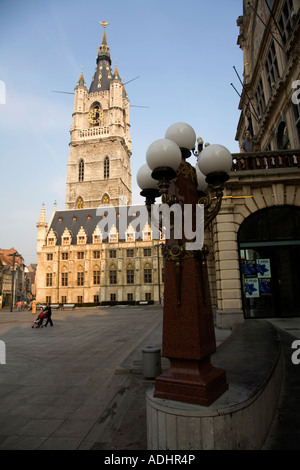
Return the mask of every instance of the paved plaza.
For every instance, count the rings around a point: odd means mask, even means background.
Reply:
[[[142,372],[142,349],[149,347],[161,347],[162,323],[162,308],[158,306],[139,306],[134,307],[97,308],[66,310],[54,310],[52,317],[54,325],[36,329],[31,327],[36,316],[27,311],[18,312],[0,311],[0,339],[6,345],[6,364],[0,364],[0,449],[25,450],[60,450],[143,450],[147,449],[145,392],[154,382],[150,379],[144,379]],[[300,318],[276,320],[275,324],[285,330],[287,335],[287,356],[290,363],[290,333],[300,338]],[[276,430],[272,433],[271,447],[289,436],[290,419],[280,430],[284,436]],[[289,400],[294,393],[293,420],[295,415],[295,405],[300,382],[293,379],[288,390]],[[225,340],[231,331],[216,329],[217,345]],[[168,367],[167,361],[162,359],[162,367]]]
[[[110,445],[109,441],[123,416],[130,408],[133,392],[142,389],[139,406],[143,407],[145,399],[144,390],[152,383],[141,376],[141,359],[142,349],[149,346],[161,346],[162,307],[139,307],[130,308],[78,309],[68,311],[54,310],[52,317],[54,325],[36,329],[31,327],[35,318],[29,311],[16,312],[0,311],[0,340],[4,341],[6,346],[6,365],[0,364],[0,449],[77,449],[104,448]],[[136,422],[135,429],[139,437],[138,446],[146,446],[146,431],[143,420],[140,431]]]

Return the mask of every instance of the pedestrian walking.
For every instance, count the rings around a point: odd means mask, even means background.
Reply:
[[[31,302],[32,308],[32,314],[34,314],[35,316],[36,312],[36,303],[37,303],[35,299]]]
[[[53,323],[51,317],[52,313],[51,309],[51,305],[48,303],[45,310],[44,311],[47,315],[47,320],[45,324],[45,327],[47,327],[49,321],[51,327],[52,325],[53,327]]]

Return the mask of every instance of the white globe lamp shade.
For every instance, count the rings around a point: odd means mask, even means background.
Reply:
[[[182,122],[178,122],[170,126],[167,130],[165,134],[165,138],[170,140],[174,142],[181,148],[191,150],[195,148],[196,136],[194,129],[188,124]]]
[[[200,170],[203,174],[207,176],[211,174],[224,173],[228,174],[230,172],[232,165],[232,156],[229,150],[225,147],[217,144],[213,144],[206,147],[200,154],[197,164]]]
[[[148,148],[146,155],[146,160],[149,167],[152,171],[152,177],[157,180],[163,180],[161,179],[170,180],[176,176],[176,172],[181,162],[181,151],[177,144],[172,141],[168,139],[160,139],[153,142]]]
[[[198,191],[205,192],[208,186],[208,184],[206,181],[206,177],[200,170],[198,166],[196,166],[195,169],[196,169],[197,181],[197,187]]]
[[[151,175],[153,173],[147,164],[144,164],[138,171],[136,179],[137,179],[138,186],[143,190],[146,189],[158,189],[158,184],[157,180],[153,179]]]

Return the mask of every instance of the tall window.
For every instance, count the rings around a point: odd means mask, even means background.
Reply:
[[[95,285],[99,285],[100,283],[100,270],[94,270],[93,273],[93,284]]]
[[[115,270],[114,268],[110,270],[109,275],[110,280],[110,284],[117,284],[117,273],[116,268]]]
[[[134,284],[134,270],[132,269],[127,269],[126,273],[127,283],[128,284]]]
[[[144,271],[144,283],[146,284],[148,283],[152,283],[152,269],[150,268],[145,268]]]
[[[262,81],[260,78],[255,94],[255,98],[257,109],[258,115],[261,117],[263,114],[265,110],[266,105],[265,104],[265,100],[263,86]]]
[[[272,87],[277,81],[280,75],[279,72],[278,64],[275,47],[274,41],[272,41],[265,65],[267,79],[269,86],[270,91],[272,94]]]
[[[84,161],[82,158],[79,163],[79,172],[78,176],[79,182],[85,181],[84,180]]]
[[[68,273],[62,273],[62,286],[68,286]]]
[[[46,285],[47,287],[51,287],[52,285],[52,273],[46,273]]]
[[[285,122],[283,121],[281,121],[278,127],[277,136],[277,148],[280,150],[286,149],[290,148],[290,143],[289,139],[288,130]]]
[[[289,38],[292,30],[292,18],[293,4],[293,0],[286,0],[283,6],[279,21],[279,26],[283,42],[285,45]]]
[[[82,272],[78,272],[77,275],[77,285],[79,286],[83,286],[84,284],[84,273]]]
[[[298,140],[298,144],[300,148],[300,103],[298,104],[293,104],[294,115],[295,121],[295,127],[297,132]]]
[[[104,162],[104,178],[107,179],[109,178],[109,158],[110,157],[106,156]]]

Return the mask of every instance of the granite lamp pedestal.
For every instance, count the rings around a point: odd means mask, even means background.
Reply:
[[[165,261],[165,278],[163,328],[162,355],[170,360],[170,369],[155,379],[155,386],[154,397],[208,406],[228,389],[225,370],[213,367],[210,361],[210,357],[216,350],[216,345],[212,307],[210,298],[205,249],[192,251],[180,250],[187,240],[174,240],[171,233],[170,239],[166,241],[166,246],[164,251]],[[183,160],[177,171],[176,184],[172,182],[169,189],[168,198],[175,196],[186,204],[197,204],[198,198],[196,172],[190,164]]]
[[[141,168],[137,178],[149,211],[158,190],[162,197],[162,206],[176,209],[177,218],[170,218],[169,232],[166,236],[166,242],[164,247],[165,275],[162,355],[170,360],[170,369],[157,377],[155,383],[154,397],[158,398],[208,406],[228,389],[225,371],[212,365],[210,359],[216,350],[216,345],[212,307],[210,298],[206,260],[207,252],[205,245],[194,243],[197,238],[197,224],[202,223],[202,229],[212,221],[220,209],[224,185],[232,164],[231,154],[224,146],[212,145],[203,150],[202,139],[198,139],[198,167],[195,168],[186,161],[195,145],[196,137],[194,130],[186,123],[176,123],[167,130],[165,138],[152,143],[146,153],[147,165]],[[198,220],[198,204],[204,205],[204,216],[202,221]],[[179,236],[177,225],[183,227]],[[211,199],[210,192],[214,192],[215,200]],[[185,229],[189,226],[188,235]],[[186,207],[192,210],[186,212]]]

